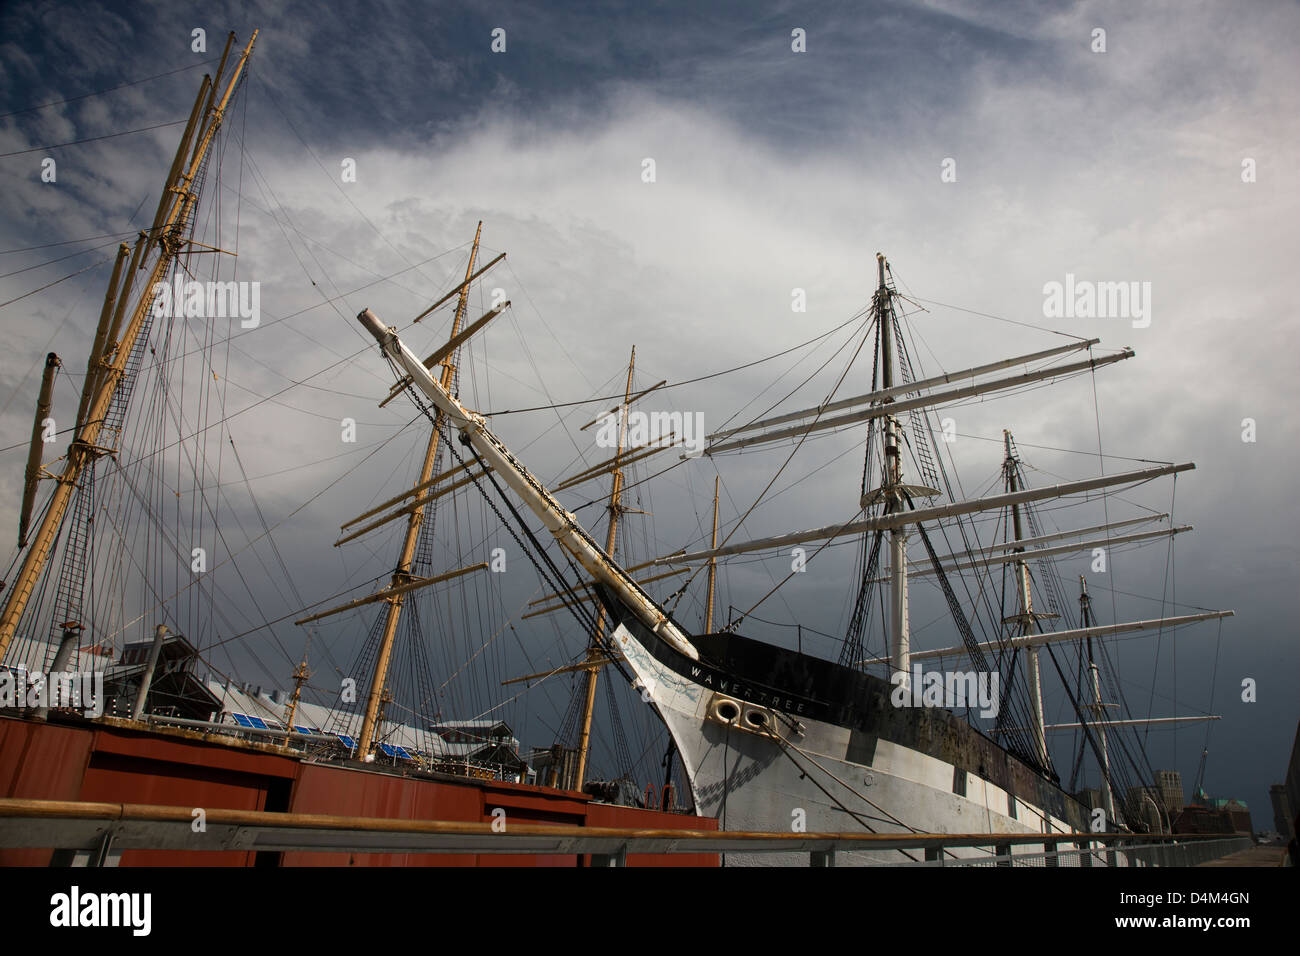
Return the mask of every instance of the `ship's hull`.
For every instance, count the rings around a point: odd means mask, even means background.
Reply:
[[[654,704],[671,732],[689,778],[698,814],[716,818],[721,829],[791,832],[1078,833],[1086,846],[1086,808],[1007,751],[949,712],[933,708],[895,708],[890,701],[891,686],[883,680],[815,658],[729,634],[701,635],[693,639],[702,659],[692,662],[635,620],[625,616],[613,636],[642,688],[642,698]],[[848,854],[843,863],[890,864],[925,859],[921,851]],[[779,864],[803,862],[781,857],[728,855],[727,863]],[[992,851],[954,848],[945,857],[989,857]],[[1061,854],[1060,865],[1078,865],[1080,854]],[[1044,854],[1043,845],[1029,845],[1014,852]],[[1100,852],[1088,863],[1104,863]]]

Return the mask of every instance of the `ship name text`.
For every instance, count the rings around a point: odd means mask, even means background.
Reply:
[[[781,710],[787,713],[804,714],[806,706],[805,702],[781,694],[750,686],[734,679],[720,676],[716,680],[713,672],[697,666],[691,666],[691,677],[702,685],[748,702]]]

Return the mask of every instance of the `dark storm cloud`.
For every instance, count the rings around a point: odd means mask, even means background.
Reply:
[[[1228,718],[1213,733],[1210,788],[1243,793],[1259,811],[1283,764],[1297,715],[1289,683],[1300,677],[1289,598],[1297,577],[1296,516],[1289,502],[1300,436],[1293,419],[1293,285],[1297,75],[1294,7],[994,3],[657,5],[306,4],[140,5],[109,13],[91,5],[9,5],[0,22],[0,113],[73,97],[218,55],[226,29],[263,31],[227,140],[249,146],[241,180],[236,145],[229,145],[220,192],[231,224],[241,187],[240,266],[264,283],[268,316],[299,315],[237,340],[229,399],[241,408],[366,346],[350,316],[364,304],[403,322],[447,287],[458,263],[446,257],[327,308],[320,301],[467,241],[481,217],[489,247],[509,250],[514,315],[491,330],[464,387],[478,407],[496,409],[584,397],[608,387],[634,342],[646,377],[681,380],[778,350],[843,321],[869,299],[877,248],[916,295],[1135,347],[1139,357],[1098,375],[1098,404],[1106,453],[1198,462],[1177,484],[1175,517],[1199,528],[1178,543],[1177,592],[1165,592],[1163,552],[1117,556],[1132,592],[1239,611],[1225,627],[1214,706]],[[176,127],[59,150],[59,187],[40,183],[37,153],[1,158],[0,243],[4,249],[138,228],[150,214],[178,134]],[[279,475],[285,465],[327,458],[344,415],[358,419],[366,442],[383,440],[410,419],[410,408],[376,410],[388,372],[372,351],[312,382],[231,422],[267,513],[284,516],[355,463],[353,456]],[[1047,450],[1097,448],[1090,381],[1008,403],[958,408],[959,453],[976,481],[996,473],[1001,428],[1011,426],[1043,482],[1094,474],[1097,460]],[[34,379],[48,340],[77,367],[94,324],[106,268],[5,309],[0,402],[28,375],[26,388],[0,418],[7,446],[26,440]],[[391,541],[348,553],[330,548],[338,523],[399,489],[408,472],[387,459],[287,523],[282,543],[311,602],[384,572]],[[0,120],[0,153],[184,118],[200,70]],[[1132,660],[1133,699],[1158,714],[1208,709],[1216,632],[1179,637],[1177,682],[1169,678],[1170,641]],[[951,369],[1049,345],[1037,332],[935,307],[914,317],[926,361]],[[1152,282],[1155,313],[1149,329],[1114,320],[1046,321],[1042,286],[1065,276]],[[759,512],[741,536],[828,523],[854,508],[860,458],[847,453],[810,496],[793,490]],[[548,478],[599,457],[545,414],[499,418],[502,435]],[[661,490],[647,557],[696,541],[708,468]],[[674,394],[678,406],[725,418],[773,383],[770,366]],[[834,565],[779,611],[834,632],[849,586],[849,568]],[[1203,736],[1152,734],[1153,759],[1192,772]],[[719,467],[741,507],[776,467],[722,460]],[[726,577],[736,604],[748,607],[773,581],[761,565],[743,565]],[[0,280],[1,300],[23,293],[91,260],[90,256]],[[6,503],[18,501],[22,451],[11,452],[0,477]],[[1153,617],[1162,607],[1118,595],[1117,617]],[[4,272],[52,258],[49,250],[3,257]],[[343,194],[337,172],[344,156],[358,160],[358,181]],[[1239,703],[1241,678],[1261,680],[1259,704]],[[791,288],[808,290],[809,314],[791,317]],[[208,54],[189,52],[190,30],[207,28]],[[1169,507],[1166,487],[1136,496],[1149,507]],[[1244,417],[1259,421],[1258,443],[1239,441]],[[522,576],[509,584],[508,611],[527,596]],[[790,51],[793,28],[807,30],[807,54]],[[657,183],[640,182],[645,157],[657,160]],[[1258,162],[1258,183],[1241,182],[1244,158]],[[494,28],[506,29],[507,53],[490,52]],[[944,158],[956,160],[957,182],[939,181]],[[1106,53],[1091,51],[1095,29],[1106,29]]]

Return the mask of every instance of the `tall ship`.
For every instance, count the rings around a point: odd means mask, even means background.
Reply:
[[[470,401],[463,352],[512,307],[496,297],[471,321],[471,289],[506,257],[481,255],[478,230],[454,286],[399,329],[378,306],[350,319],[341,309],[375,283],[322,295],[359,338],[299,335],[382,382],[381,414],[415,419],[368,451],[410,444],[415,481],[393,497],[362,480],[368,499],[341,527],[337,546],[378,550],[376,532],[397,538],[379,578],[356,572],[334,598],[311,601],[298,587],[227,424],[231,364],[254,362],[301,386],[279,355],[249,355],[237,340],[258,327],[214,221],[198,211],[203,187],[228,182],[216,143],[247,70],[256,35],[239,52],[232,39],[194,102],[152,223],[116,250],[65,456],[43,460],[60,360],[52,353],[44,366],[23,490],[17,550],[0,595],[0,676],[24,693],[0,713],[0,777],[6,796],[484,821],[501,809],[523,820],[647,828],[822,833],[1080,834],[1124,830],[1168,832],[1168,818],[1135,732],[1211,716],[1136,717],[1125,701],[1107,641],[1119,635],[1158,635],[1232,614],[1209,609],[1131,621],[1099,621],[1084,577],[1068,590],[1053,559],[1167,541],[1185,529],[1156,511],[1064,530],[1049,529],[1045,508],[1080,502],[1105,508],[1108,496],[1190,470],[1191,463],[1168,463],[1048,483],[1034,482],[1009,428],[999,440],[997,488],[967,496],[943,459],[951,427],[935,414],[959,403],[1056,384],[1134,357],[1090,337],[933,376],[917,373],[901,294],[884,255],[875,257],[871,303],[848,323],[835,382],[816,406],[768,410],[701,436],[688,412],[640,429],[639,406],[666,392],[634,385],[635,351],[616,394],[570,403],[583,409],[613,406],[577,431],[598,427],[600,456],[555,482],[539,480]],[[712,524],[687,546],[634,562],[621,545],[637,487],[632,471],[686,449],[665,471],[714,467]],[[840,487],[805,478],[831,524],[756,538],[741,533],[788,467],[824,436],[849,436],[865,459],[850,507]],[[843,633],[793,614],[794,641],[762,639],[764,602],[797,588],[829,556],[854,554]],[[528,688],[568,676],[572,692],[555,725],[556,744],[528,754],[501,713]],[[562,617],[560,657],[521,675],[500,651],[516,620]],[[755,603],[716,620],[717,576],[758,556],[785,566]],[[278,648],[294,689],[269,693],[234,675],[230,643]],[[500,542],[534,569],[538,587],[520,614],[503,610]],[[734,465],[767,481],[753,503],[720,523],[720,474]],[[633,749],[662,756],[655,782],[592,770],[602,734],[624,768]],[[282,206],[272,216],[309,276],[318,253]],[[575,488],[608,515],[602,540],[560,501]],[[405,341],[442,309],[447,336],[423,359]],[[346,666],[334,656],[338,620],[366,629],[356,659]],[[618,693],[645,704],[635,748],[620,728]],[[945,627],[914,627],[919,582],[946,615]],[[1049,738],[1069,733],[1075,762],[1068,782],[1052,762]],[[918,850],[848,853],[851,863],[924,862]],[[457,678],[486,661],[491,687],[456,697]],[[308,854],[228,854],[224,863],[308,863]],[[1051,723],[1043,703],[1045,678],[1070,707],[1067,720]],[[127,862],[162,864],[200,859],[135,852]],[[369,853],[312,862],[414,862]],[[46,863],[49,854],[0,851],[5,862]],[[790,858],[726,854],[727,864],[790,862]],[[305,647],[290,654],[280,633],[301,627]],[[247,172],[269,203],[274,194],[251,158]],[[77,700],[68,674],[99,674]],[[975,860],[993,850],[950,848],[942,855]],[[254,395],[271,408],[291,386]],[[444,679],[430,678],[437,651],[445,651]],[[606,728],[597,717],[598,688],[607,694]],[[232,504],[226,486],[249,491],[247,504]],[[276,581],[277,614],[259,580]],[[700,604],[699,616],[679,610],[688,594]],[[374,367],[376,344],[394,377]],[[1099,786],[1076,786],[1083,766]],[[451,526],[464,543],[438,539]]]
[[[723,629],[698,632],[681,622],[591,536],[476,414],[442,388],[392,329],[367,309],[358,319],[378,342],[418,405],[460,436],[466,463],[494,476],[524,502],[590,577],[582,586],[600,597],[591,633],[607,658],[626,661],[644,698],[653,703],[671,734],[690,781],[696,813],[718,819],[720,828],[740,831],[844,832],[848,827],[877,833],[1087,834],[1117,826],[1147,828],[1145,802],[1155,803],[1157,830],[1169,816],[1158,799],[1135,804],[1119,789],[1107,739],[1131,727],[1205,718],[1113,718],[1103,697],[1098,644],[1106,636],[1171,629],[1230,616],[1221,610],[1104,625],[1095,621],[1085,580],[1080,577],[1079,627],[1055,626],[1062,616],[1061,583],[1048,563],[1051,556],[1092,550],[1102,562],[1112,546],[1168,538],[1188,527],[1113,533],[1138,524],[1161,523],[1168,514],[1043,534],[1034,511],[1035,503],[1129,487],[1193,469],[1189,462],[1029,488],[1010,431],[1004,433],[1003,489],[999,494],[940,502],[950,484],[929,445],[923,410],[974,396],[1092,371],[1134,356],[1130,349],[1061,362],[1060,357],[1093,350],[1090,338],[929,378],[914,379],[895,302],[898,296],[884,255],[877,255],[878,283],[856,349],[873,342],[871,391],[845,399],[832,392],[821,405],[769,416],[711,434],[704,454],[718,457],[734,449],[784,442],[788,461],[811,434],[866,426],[865,456],[859,509],[836,524],[741,542],[718,542],[716,502],[711,547],[657,558],[651,566],[709,566],[706,621],[712,624],[714,577],[718,558],[783,549],[794,556],[786,579],[775,583],[767,597],[805,569],[819,549],[848,537],[861,547],[860,585],[837,661],[747,637],[739,633],[747,614],[738,614]],[[959,644],[923,650],[913,649],[909,622],[909,578],[933,577],[950,613]],[[1075,729],[1095,758],[1103,781],[1088,806],[1062,786],[1049,754],[1047,733]],[[1080,680],[1065,684],[1076,722],[1049,726],[1043,716],[1043,661],[1055,647],[1074,646]],[[1003,598],[990,637],[981,641],[976,615],[993,607],[979,577],[1005,568],[1012,582],[1010,602]],[[959,520],[977,513],[1004,512],[1003,541],[980,544],[977,529]],[[977,596],[971,612],[957,594],[960,572],[975,571]],[[940,555],[932,538],[963,539],[966,551]],[[929,661],[948,659],[965,665],[958,671],[923,670]],[[850,863],[889,863],[888,854],[848,854]],[[884,639],[883,653],[873,656],[872,610]],[[680,444],[667,434],[631,450]],[[909,563],[909,538],[923,547],[924,559]],[[631,412],[623,403],[614,419],[626,431]],[[903,466],[906,451],[921,472],[915,478]],[[988,377],[1020,365],[1026,370],[1012,376]],[[947,850],[954,858],[990,852]],[[1048,606],[1035,605],[1035,593],[1046,593]],[[765,861],[732,855],[737,864]]]
[[[467,578],[489,581],[483,560],[459,566],[436,532],[477,518],[447,501],[442,432],[426,428],[414,492],[398,496],[393,514],[364,479],[349,486],[372,495],[364,516],[344,523],[340,544],[384,526],[397,547],[370,544],[381,575],[363,563],[338,599],[313,597],[285,553],[292,519],[314,498],[349,479],[356,467],[325,479],[325,489],[276,513],[263,490],[266,478],[312,471],[291,433],[277,441],[287,453],[267,475],[247,467],[239,449],[260,423],[249,413],[278,408],[343,427],[342,449],[365,463],[377,449],[349,441],[356,422],[284,402],[285,386],[250,390],[247,374],[259,369],[312,389],[320,370],[294,382],[284,349],[240,340],[287,321],[259,311],[260,285],[237,267],[240,229],[210,194],[215,188],[256,181],[264,198],[274,192],[230,126],[247,83],[256,33],[240,48],[232,35],[193,102],[152,218],[118,244],[83,374],[51,352],[43,365],[21,496],[17,547],[0,583],[0,794],[7,801],[102,803],[432,822],[675,830],[711,828],[674,797],[672,784],[649,792],[617,774],[604,780],[576,764],[576,748],[559,746],[528,752],[502,700],[500,664],[481,629],[498,623],[490,606],[468,607]],[[94,853],[28,840],[19,825],[19,842],[0,847],[3,865],[585,865],[592,855],[579,852],[465,853],[349,851],[265,851],[211,843],[181,849],[115,846],[107,833]],[[468,255],[449,293],[423,310],[426,316],[445,306],[449,330],[438,363],[443,384],[457,388],[460,350],[501,308],[470,322],[470,283],[504,260],[479,261],[479,235],[451,252]],[[717,854],[632,854],[628,865],[717,865]],[[436,687],[430,658],[457,640],[469,648]],[[261,207],[235,190],[238,209],[256,208],[284,227],[293,213],[273,200]],[[64,419],[56,399],[70,379],[80,389],[74,420]],[[336,620],[356,651],[351,662],[324,626]],[[458,680],[477,658],[491,665],[473,686]],[[435,594],[434,614],[421,619],[419,598]],[[337,365],[337,352],[326,343],[327,370]],[[66,438],[64,455],[49,455]]]

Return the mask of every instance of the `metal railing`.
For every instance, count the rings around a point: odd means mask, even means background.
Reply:
[[[371,853],[378,854],[534,854],[590,856],[594,866],[625,866],[629,854],[685,854],[764,855],[803,856],[814,867],[861,861],[869,854],[881,863],[900,863],[899,850],[909,859],[931,865],[1071,866],[1192,865],[1250,846],[1249,837],[1216,835],[1159,837],[1145,834],[947,834],[795,833],[613,828],[516,823],[507,819],[477,823],[210,809],[201,810],[203,825],[195,830],[200,810],[173,806],[35,800],[0,798],[0,849],[58,849],[71,865],[115,865],[124,850]]]
[[[1111,842],[1110,838],[1099,840],[1090,848],[1079,847],[1038,852],[1007,852],[1008,848],[993,847],[986,855],[938,858],[928,853],[926,860],[913,863],[901,861],[896,865],[943,866],[1118,867],[1167,867],[1196,866],[1254,846],[1251,837],[1243,835],[1220,835],[1182,836],[1176,835],[1161,842]],[[1143,834],[1135,836],[1136,840],[1160,839]]]

